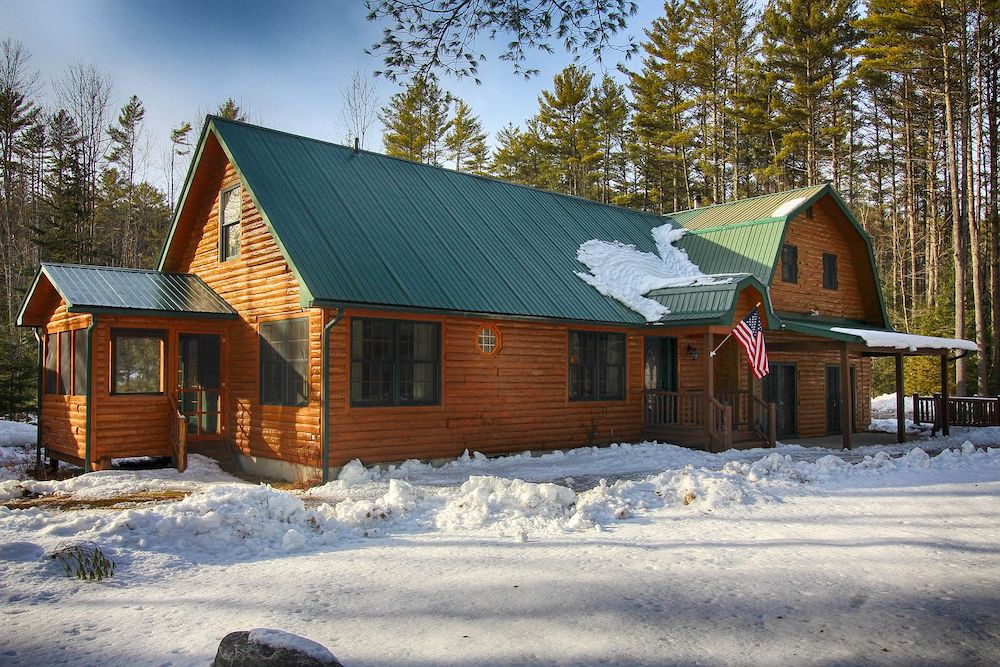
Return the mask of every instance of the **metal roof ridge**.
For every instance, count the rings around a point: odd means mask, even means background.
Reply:
[[[770,216],[772,217],[762,218],[740,222],[729,223],[712,227],[697,229],[692,229],[686,228],[688,234],[698,235],[715,232],[766,224],[772,224],[776,222],[782,222],[787,220],[787,216]]]
[[[747,197],[709,204],[704,206],[680,210],[662,214],[663,218],[686,213],[694,213],[714,208],[733,205],[773,196],[814,189],[821,189],[829,186],[832,187],[831,183],[822,183],[824,184],[803,186],[786,190]]]

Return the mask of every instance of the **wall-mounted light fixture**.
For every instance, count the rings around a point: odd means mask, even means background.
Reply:
[[[687,353],[689,357],[692,361],[696,361],[699,355],[699,351],[697,347],[689,344],[687,347]]]

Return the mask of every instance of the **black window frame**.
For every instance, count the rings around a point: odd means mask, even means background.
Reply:
[[[351,407],[391,407],[436,406],[442,403],[442,383],[441,374],[443,353],[440,322],[422,320],[355,317],[350,321],[350,379],[349,398]],[[416,370],[418,366],[431,367],[430,380],[432,384],[429,399],[415,399],[412,394],[416,381]],[[431,346],[426,355],[417,355],[416,327],[425,327],[433,333],[430,338]],[[365,326],[371,329],[381,329],[382,339],[365,341]],[[412,348],[408,353],[404,348],[408,328],[413,340]],[[382,376],[378,382],[379,388],[373,388],[374,381],[370,379],[376,374]],[[411,385],[410,396],[406,392],[407,383]],[[365,391],[366,382],[369,386],[370,392]]]
[[[309,375],[309,355],[311,342],[308,315],[261,321],[258,326],[259,349],[258,366],[258,397],[262,405],[292,407],[308,406],[310,398]],[[297,327],[304,327],[304,332],[291,330]],[[281,381],[276,383],[271,378]]]
[[[798,284],[798,262],[797,245],[783,244],[781,254],[781,263],[782,267],[781,278],[782,282]]]
[[[167,357],[167,339],[165,330],[151,329],[123,328],[111,328],[111,364],[110,393],[114,396],[148,396],[165,394],[165,361]],[[155,391],[123,391],[118,389],[118,353],[119,341],[124,338],[156,339],[159,343],[158,382],[159,389]]]
[[[568,344],[568,396],[570,401],[624,401],[627,397],[627,341],[625,333],[576,330],[570,330]],[[620,343],[620,363],[609,363],[612,342]],[[609,381],[613,373],[617,374],[619,391],[613,391]]]
[[[87,337],[85,329],[78,329],[73,331],[72,351],[73,357],[73,378],[71,386],[71,390],[74,395],[84,395],[88,394],[89,369],[87,365]]]
[[[220,191],[219,202],[219,237],[218,241],[219,261],[225,262],[239,257],[241,248],[242,190],[242,184],[238,183]],[[232,196],[235,191],[238,191],[237,220],[228,222],[225,217],[225,210],[228,196]],[[230,253],[227,243],[227,236],[228,228],[236,227],[236,234],[235,249]]]
[[[835,290],[839,288],[838,265],[837,254],[823,252],[823,289]]]

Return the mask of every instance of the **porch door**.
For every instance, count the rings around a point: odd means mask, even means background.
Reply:
[[[678,384],[677,339],[673,337],[645,337],[644,389],[657,390],[676,392]]]
[[[178,392],[178,411],[183,415],[187,423],[187,434],[194,436],[218,436],[221,421],[220,378],[221,343],[219,334],[179,334]]]
[[[797,418],[796,399],[797,395],[796,378],[796,367],[794,363],[771,362],[769,373],[765,376],[763,384],[765,401],[776,403],[776,436],[780,438],[797,435]]]
[[[826,382],[827,434],[842,434],[840,405],[841,389],[841,369],[839,365],[831,365],[826,367]],[[856,369],[852,366],[850,370],[850,384],[852,388],[852,398],[850,402],[851,414],[851,426],[852,432],[856,431],[856,402],[857,394]]]

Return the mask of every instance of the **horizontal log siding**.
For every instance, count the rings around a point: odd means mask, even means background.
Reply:
[[[100,316],[94,332],[94,393],[96,410],[93,417],[92,458],[96,461],[135,456],[169,456],[172,452],[169,436],[170,420],[168,397],[176,398],[178,363],[178,338],[181,333],[217,333],[225,337],[226,322],[218,320],[201,320],[190,318],[129,317],[128,316]],[[113,329],[147,329],[163,331],[165,336],[162,380],[165,390],[163,395],[112,395],[111,390],[111,333]],[[225,359],[225,343],[223,342],[223,359]]]
[[[63,395],[47,394],[43,392],[41,410],[41,444],[51,453],[65,455],[70,458],[82,460],[85,455],[86,397],[81,395]],[[90,315],[69,313],[65,304],[53,290],[43,335],[67,331],[78,330],[85,332],[90,323]]]
[[[331,465],[340,465],[357,457],[368,463],[459,456],[465,449],[489,454],[570,447],[601,442],[637,440],[642,426],[642,335],[632,330],[511,321],[490,321],[502,334],[502,347],[495,356],[484,355],[476,348],[475,337],[484,321],[463,318],[414,316],[348,310],[347,316],[332,331],[330,358]],[[350,319],[357,316],[435,321],[441,323],[442,347],[442,403],[437,406],[403,407],[351,407],[349,392],[350,365],[349,350]],[[627,391],[625,401],[569,401],[568,396],[568,338],[570,329],[625,332],[627,337]]]
[[[813,215],[811,219],[804,213],[790,223],[784,242],[798,248],[798,283],[789,283],[781,281],[782,271],[780,253],[771,286],[772,303],[774,310],[808,314],[815,308],[824,317],[843,317],[881,324],[882,320],[874,277],[872,273],[866,244],[839,208],[828,197],[819,201],[813,208]],[[823,253],[832,253],[838,257],[838,288],[834,290],[823,288]]]
[[[244,185],[242,192],[240,255],[225,262],[219,263],[219,208],[220,192],[240,182],[233,166],[213,153],[213,159],[202,163],[201,181],[189,196],[188,205],[201,216],[177,233],[186,235],[173,241],[185,249],[177,263],[167,269],[197,274],[238,312],[240,319],[231,324],[228,341],[228,358],[232,361],[225,366],[223,375],[228,381],[226,412],[227,440],[245,455],[259,456],[318,466],[321,401],[320,391],[322,314],[319,309],[301,309],[298,283]],[[303,407],[264,406],[259,403],[259,323],[270,319],[309,316],[310,346],[309,404]]]

